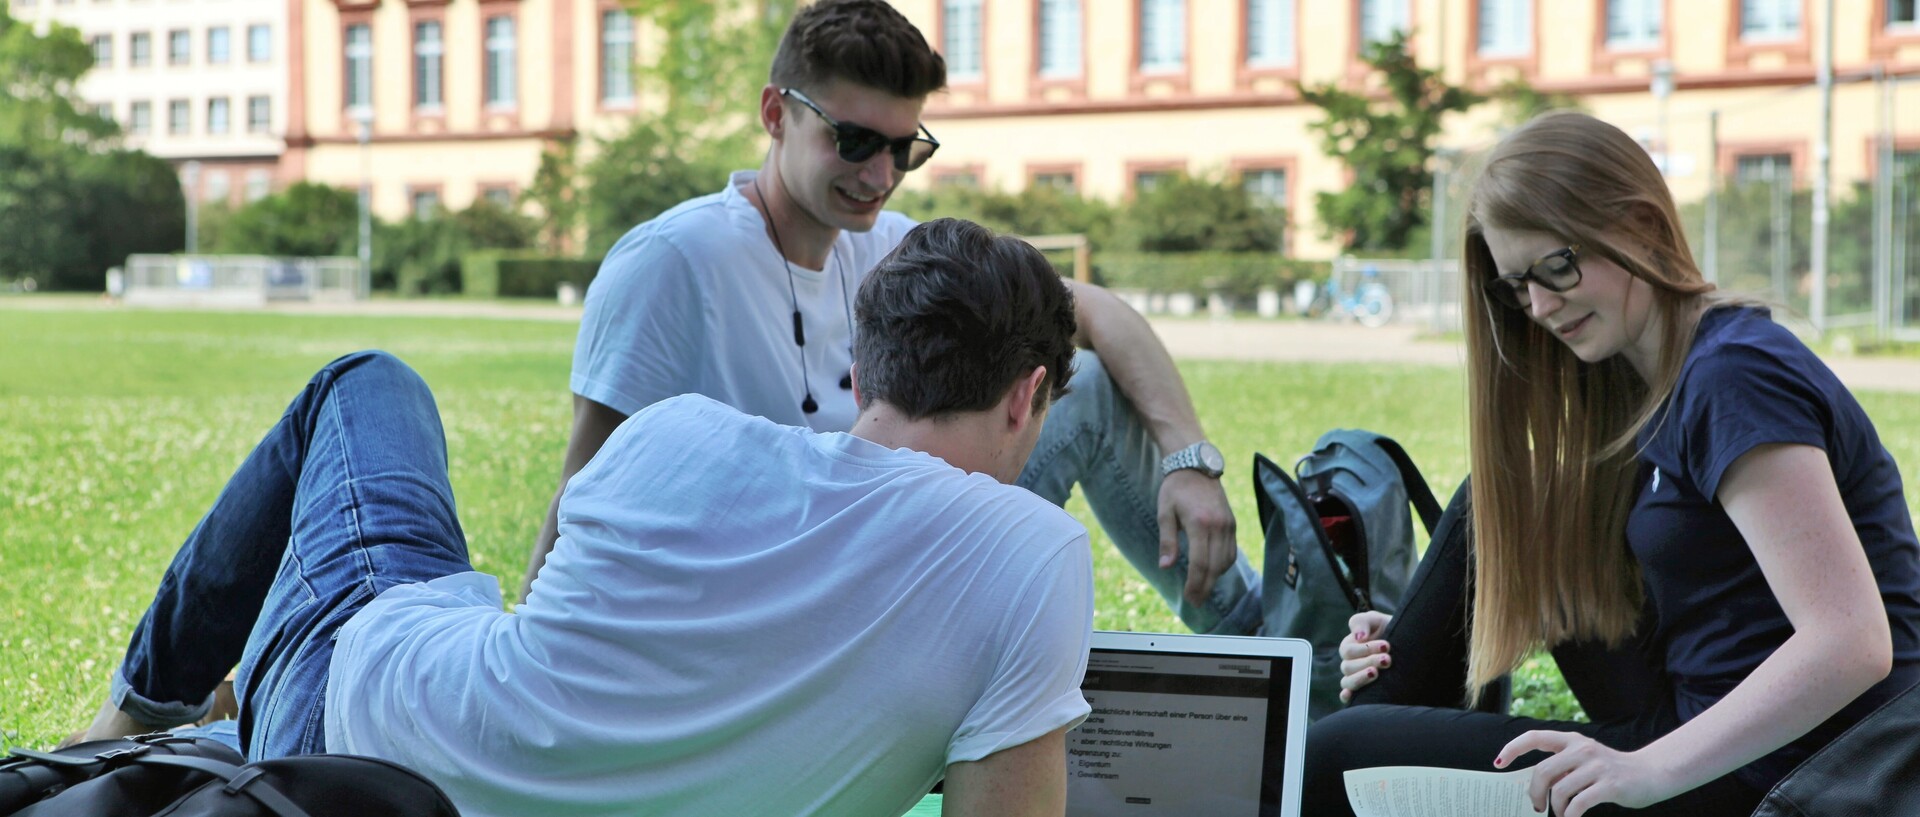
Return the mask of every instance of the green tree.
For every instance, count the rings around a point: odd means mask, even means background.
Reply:
[[[634,119],[626,132],[601,143],[599,155],[587,165],[584,213],[588,255],[603,254],[625,231],[690,197],[718,191],[730,170],[756,165],[765,145],[756,110],[775,48],[795,5],[794,0],[627,0],[639,28],[667,33],[654,60],[636,68],[636,85],[649,112]]]
[[[1149,190],[1140,192],[1122,216],[1122,233],[1134,239],[1136,249],[1148,252],[1270,252],[1279,249],[1285,213],[1257,205],[1241,186],[1214,178],[1196,177],[1181,173],[1160,181]]]
[[[970,187],[950,186],[924,190],[903,190],[895,193],[888,206],[920,221],[941,217],[954,217],[974,221],[997,231],[1028,236],[1063,234],[1084,234],[1094,248],[1114,248],[1117,210],[1109,203],[1096,199],[1087,199],[1049,187],[1030,186],[1016,194]]]
[[[184,243],[184,200],[170,166],[146,154],[116,149],[117,128],[111,121],[90,112],[74,92],[77,81],[92,65],[91,53],[74,29],[54,24],[40,34],[0,6],[0,237],[0,279],[30,277],[53,289],[97,289],[102,285],[106,268],[123,263],[129,252],[170,252]]]
[[[577,155],[577,143],[570,141],[553,143],[543,153],[533,181],[521,195],[520,201],[534,203],[540,214],[537,219],[537,237],[542,250],[552,255],[565,255],[572,249],[580,224],[583,202]]]
[[[233,213],[221,227],[218,246],[211,247],[213,252],[308,257],[356,255],[358,246],[358,201],[355,192],[311,182],[299,182],[278,193],[258,200]]]
[[[1319,135],[1326,154],[1343,157],[1354,178],[1340,191],[1316,193],[1316,212],[1324,234],[1352,249],[1396,251],[1404,249],[1415,229],[1426,223],[1432,176],[1429,163],[1446,114],[1465,111],[1485,100],[1480,94],[1446,83],[1438,71],[1420,67],[1407,49],[1406,33],[1398,31],[1392,39],[1369,44],[1363,57],[1387,93],[1383,104],[1376,104],[1367,94],[1341,88],[1335,83],[1312,86],[1295,83],[1302,97],[1325,112],[1325,117],[1308,126]]]

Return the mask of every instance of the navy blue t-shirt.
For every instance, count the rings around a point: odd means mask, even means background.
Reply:
[[[1664,416],[1658,414],[1641,434],[1641,485],[1625,531],[1657,616],[1657,643],[1662,644],[1681,722],[1692,719],[1729,692],[1792,634],[1792,627],[1761,572],[1754,555],[1716,498],[1722,476],[1737,459],[1762,444],[1807,444],[1824,450],[1890,616],[1894,662],[1892,675],[1807,735],[1738,771],[1744,781],[1765,791],[1814,751],[1894,695],[1920,680],[1920,549],[1903,495],[1901,476],[1864,411],[1826,365],[1763,309],[1724,306],[1705,313]]]

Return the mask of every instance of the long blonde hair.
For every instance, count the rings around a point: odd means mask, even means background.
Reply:
[[[1582,113],[1543,114],[1503,139],[1489,154],[1471,195],[1463,263],[1465,329],[1468,359],[1474,572],[1467,697],[1476,701],[1484,686],[1516,667],[1531,650],[1573,640],[1599,639],[1615,646],[1633,634],[1643,595],[1638,570],[1626,546],[1624,530],[1634,493],[1636,436],[1658,413],[1680,374],[1703,301],[1712,290],[1692,260],[1671,193],[1645,150],[1618,128]],[[1522,311],[1494,304],[1481,292],[1483,283],[1498,274],[1481,226],[1556,235],[1589,258],[1605,258],[1653,286],[1653,311],[1664,334],[1652,378],[1642,379],[1620,355],[1589,365]]]

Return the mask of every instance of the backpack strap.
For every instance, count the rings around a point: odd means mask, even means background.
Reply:
[[[278,817],[310,817],[307,813],[278,791],[259,779],[263,773],[258,767],[239,767],[227,763],[196,757],[142,755],[133,761],[139,765],[176,767],[205,773],[224,781],[223,791],[230,795],[247,794]]]
[[[1391,438],[1381,435],[1375,435],[1375,442],[1394,462],[1400,472],[1410,500],[1418,513],[1428,534],[1432,535],[1442,514],[1442,510],[1426,480],[1401,445]]]

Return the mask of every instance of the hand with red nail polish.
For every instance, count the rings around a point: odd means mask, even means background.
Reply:
[[[1370,611],[1356,614],[1349,621],[1351,634],[1344,638],[1339,647],[1342,673],[1340,699],[1344,702],[1350,702],[1354,692],[1377,679],[1379,671],[1390,666],[1389,644],[1380,638],[1391,618],[1386,614]]]

